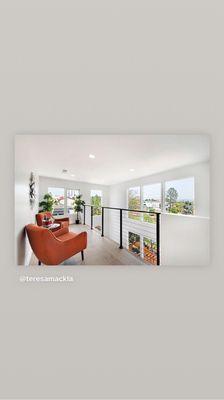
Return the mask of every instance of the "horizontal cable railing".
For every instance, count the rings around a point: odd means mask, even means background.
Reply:
[[[119,241],[119,248],[123,250],[123,233],[124,229],[130,229],[130,224],[137,224],[142,222],[142,219],[138,220],[132,219],[131,217],[141,214],[151,216],[152,221],[155,225],[155,232],[149,232],[151,236],[155,237],[156,246],[153,246],[152,242],[146,238],[144,244],[144,250],[147,259],[147,254],[155,253],[157,255],[154,257],[156,265],[160,265],[160,212],[143,210],[135,210],[127,208],[112,207],[102,206],[95,206],[88,204],[83,205],[84,216],[83,223],[86,224],[86,219],[90,220],[89,224],[92,230],[94,227],[94,214],[98,209],[98,220],[101,219],[101,226],[97,226],[97,230],[101,230],[101,235],[103,238],[105,231],[105,210],[114,210],[119,211],[119,239],[116,241]],[[152,229],[150,224],[145,224],[144,227],[145,231]],[[124,219],[124,214],[128,214],[129,218]],[[127,221],[129,221],[129,228],[128,227]],[[150,221],[150,218],[147,219]],[[87,212],[90,211],[90,213]]]

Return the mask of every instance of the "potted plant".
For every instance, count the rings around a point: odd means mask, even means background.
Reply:
[[[51,193],[48,193],[44,195],[43,200],[39,203],[40,211],[43,212],[53,212],[54,206],[57,202],[53,197]]]
[[[85,201],[82,200],[82,195],[80,195],[82,194],[78,195],[74,197],[73,206],[74,211],[76,214],[76,221],[75,219],[76,224],[79,224],[80,222],[80,213],[84,212],[83,211],[83,206],[85,205]]]

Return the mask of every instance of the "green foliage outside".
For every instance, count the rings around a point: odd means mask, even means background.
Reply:
[[[174,203],[173,203],[170,209],[169,210],[170,213],[178,214],[182,214],[191,215],[194,213],[194,209],[193,202],[189,201],[182,201]]]
[[[130,245],[129,249],[134,253],[138,255],[140,255],[140,236],[137,234],[135,234],[131,232],[129,232],[129,247]]]
[[[178,198],[178,193],[176,189],[171,187],[171,188],[168,189],[166,196],[166,201],[168,210],[170,213],[173,206],[176,202]]]
[[[131,209],[136,210],[140,210],[141,208],[140,196],[136,196],[136,195],[135,191],[130,191],[129,193],[128,204],[128,208]],[[141,220],[141,216],[140,213],[130,212],[128,214],[129,219],[130,218],[136,220]]]
[[[150,251],[156,254],[157,252],[157,246],[156,242],[151,239],[145,238],[144,239],[144,248],[146,248]]]
[[[52,194],[50,193],[46,193],[48,194],[45,194],[42,201],[40,203],[39,201],[40,212],[53,212],[55,204],[56,206],[57,204],[57,200],[53,198]]]
[[[132,244],[137,243],[135,242],[140,242],[140,236],[137,234],[130,232],[129,233],[129,243]]]
[[[101,196],[100,196],[96,194],[95,195],[91,197],[91,205],[95,206],[93,208],[93,215],[101,215]]]
[[[143,221],[146,222],[155,224],[156,222],[156,215],[154,214],[150,215],[152,214],[143,214]],[[147,207],[145,207],[147,210],[147,211],[154,212],[155,212],[155,209],[153,208],[149,208],[147,209]]]
[[[144,222],[153,223],[155,224],[156,222],[156,215],[144,214],[143,215],[143,220]],[[152,211],[152,212],[156,210],[152,209],[151,209],[148,211]]]
[[[170,213],[179,214],[183,214],[190,215],[194,213],[194,205],[192,201],[187,201],[189,200],[183,201],[177,201],[178,199],[178,194],[177,190],[173,188],[169,188],[168,192],[167,190],[166,201],[166,210]]]
[[[194,205],[193,201],[185,200],[178,201],[178,192],[175,188],[171,188],[167,191],[165,200],[166,202],[166,211],[170,213],[179,214],[192,215],[194,212]],[[129,208],[139,210],[141,209],[141,205],[140,198],[134,190],[129,192],[128,205]],[[156,214],[152,215],[145,213],[143,216],[143,221],[146,222],[156,224]],[[136,212],[129,212],[128,217],[134,220],[141,221],[141,214]],[[144,209],[152,212],[156,212],[154,208],[149,208],[144,202]]]

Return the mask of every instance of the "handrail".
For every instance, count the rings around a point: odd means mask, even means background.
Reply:
[[[130,209],[119,207],[100,206],[96,206],[87,204],[83,205],[89,207],[101,208],[108,209],[121,210],[131,212],[136,212],[152,214],[161,214],[161,212],[154,211],[150,211],[140,210]]]
[[[123,245],[122,241],[123,237],[122,233],[123,225],[122,215],[123,211],[132,212],[144,213],[152,215],[156,215],[156,234],[157,254],[157,265],[160,265],[160,218],[161,212],[154,211],[136,210],[124,208],[115,207],[103,206],[96,206],[88,204],[84,204],[83,206],[84,210],[84,220],[83,222],[85,226],[86,212],[86,207],[91,207],[91,229],[93,229],[93,209],[96,208],[101,208],[102,212],[101,217],[102,215],[102,230],[101,235],[103,238],[104,234],[104,209],[120,210],[120,244],[119,248],[123,250]]]

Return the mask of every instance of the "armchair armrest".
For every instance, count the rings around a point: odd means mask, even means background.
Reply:
[[[83,250],[87,247],[87,232],[81,232],[68,240],[61,242],[63,244],[63,248],[67,251],[69,252],[69,251],[73,252],[73,254],[77,253]],[[56,239],[60,240],[60,236]],[[75,248],[75,253],[74,251]]]
[[[69,217],[65,217],[61,218],[55,218],[56,223],[63,222],[69,222]]]

